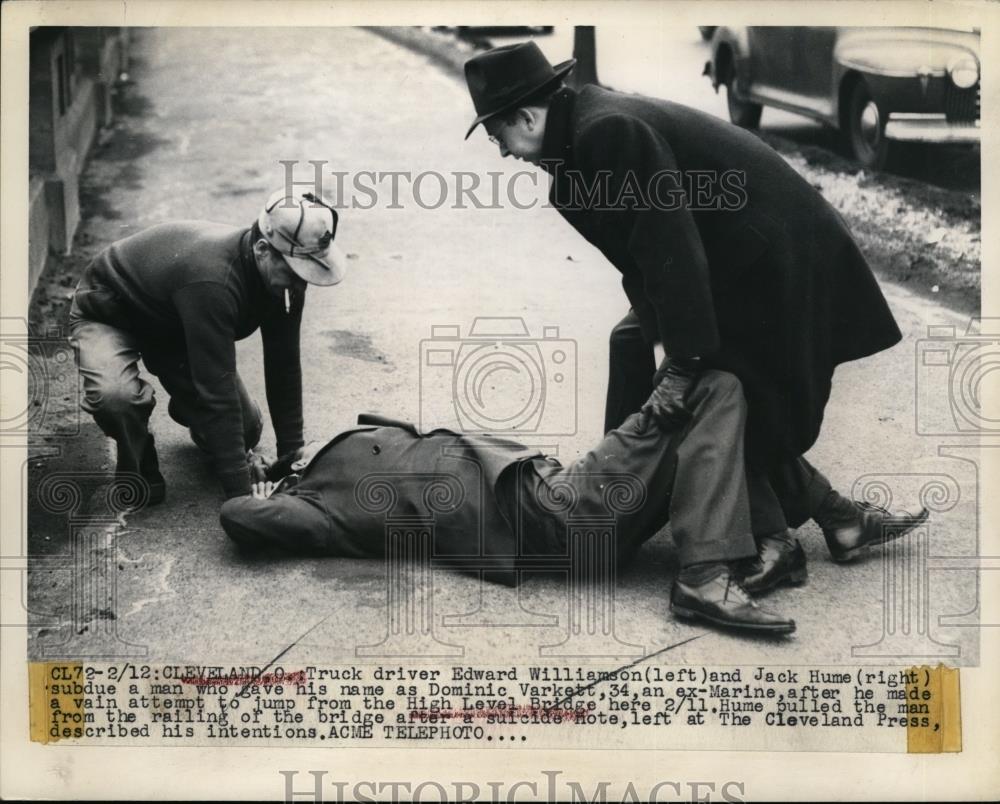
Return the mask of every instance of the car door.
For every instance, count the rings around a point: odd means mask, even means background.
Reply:
[[[834,91],[833,82],[833,54],[838,28],[830,26],[813,26],[796,28],[794,39],[796,72],[799,92],[808,99],[810,107],[821,113],[828,114],[832,112]]]
[[[767,87],[779,91],[778,95],[788,91],[794,92],[796,79],[794,39],[796,28],[783,26],[748,27],[748,41],[750,53],[750,84],[754,93],[768,94]]]

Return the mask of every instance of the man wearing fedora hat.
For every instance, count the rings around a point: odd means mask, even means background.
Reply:
[[[244,228],[193,220],[159,224],[113,243],[89,263],[75,292],[70,313],[70,340],[75,350],[84,390],[81,406],[117,444],[117,474],[140,474],[149,485],[149,504],[164,500],[165,486],[148,420],[156,402],[152,386],[139,374],[139,359],[169,394],[168,413],[176,422],[189,428],[192,439],[210,455],[226,498],[251,493],[248,453],[260,440],[262,414],[236,371],[235,343],[260,328],[263,342],[266,394],[280,453],[303,445],[303,428],[299,332],[307,284],[332,285],[344,278],[344,259],[333,242],[338,220],[337,211],[311,194],[289,195],[281,189],[271,195],[254,224]]]
[[[550,203],[619,270],[631,310],[612,332],[605,430],[610,431],[641,407],[669,430],[690,417],[687,395],[695,379],[707,368],[732,372],[742,383],[748,404],[746,467],[752,522],[761,560],[744,576],[746,588],[756,592],[806,579],[805,554],[789,530],[812,518],[821,526],[835,560],[852,559],[863,548],[906,533],[927,517],[927,513],[894,515],[844,498],[802,456],[817,440],[836,365],[891,348],[902,336],[873,275],[840,216],[815,189],[755,135],[702,112],[675,103],[588,86],[576,91],[561,84],[574,60],[552,67],[533,41],[479,53],[466,62],[465,73],[476,114],[465,138],[481,123],[500,152],[544,167],[552,176]],[[653,344],[661,344],[666,356],[657,368]]]

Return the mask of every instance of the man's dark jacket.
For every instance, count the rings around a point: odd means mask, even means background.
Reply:
[[[304,304],[305,289],[292,291],[290,312],[285,311],[283,300],[269,295],[252,253],[251,230],[202,221],[176,221],[153,226],[114,243],[92,259],[74,296],[85,317],[124,329],[138,336],[148,366],[155,353],[179,354],[190,367],[191,379],[200,401],[196,426],[203,433],[227,497],[250,493],[250,477],[246,462],[241,410],[237,388],[236,341],[246,338],[260,327],[263,345],[266,394],[280,453],[291,451],[303,445],[302,387],[299,333]]]
[[[702,357],[706,365],[733,372],[742,380],[749,405],[747,432],[749,453],[753,462],[804,453],[817,439],[835,365],[887,349],[902,338],[874,276],[840,216],[813,187],[755,135],[709,115],[679,104],[587,86],[578,92],[563,88],[550,103],[543,146],[542,164],[554,175],[549,201],[622,272],[624,288],[648,342],[661,341],[669,357]],[[589,202],[586,192],[598,190]]]
[[[268,500],[246,496],[228,500],[221,509],[220,522],[228,534],[237,541],[251,547],[269,546],[353,558],[385,556],[387,527],[394,521],[401,530],[423,527],[433,520],[433,554],[455,566],[486,566],[490,580],[511,584],[516,581],[512,572],[520,549],[511,524],[512,507],[498,501],[497,487],[505,469],[517,463],[543,458],[537,450],[500,437],[461,434],[441,429],[422,434],[412,424],[363,413],[358,427],[339,433],[320,449],[293,485],[286,481]]]

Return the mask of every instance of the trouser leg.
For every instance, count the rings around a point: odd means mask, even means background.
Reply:
[[[638,318],[632,310],[612,329],[609,347],[609,376],[604,431],[608,432],[620,426],[630,414],[637,412],[652,393],[652,379],[656,369],[653,346],[643,339]]]
[[[789,528],[797,528],[813,517],[831,489],[830,481],[802,456],[777,463],[766,472],[747,466],[747,476],[753,532],[756,537],[783,532]]]
[[[639,430],[640,416],[633,413],[594,448],[566,467],[535,464],[531,487],[523,490],[535,517],[557,517],[564,525],[576,521],[616,517],[618,538],[626,545],[618,551],[627,554],[629,544],[646,540],[669,520],[682,566],[711,561],[728,562],[755,555],[744,468],[744,440],[745,404],[738,379],[724,372],[705,371],[692,388],[687,401],[694,415],[683,429],[664,434],[650,419]],[[564,500],[573,500],[573,506],[561,506]],[[629,493],[616,495],[615,487]]]
[[[693,414],[677,448],[677,466],[670,506],[670,517],[673,537],[679,548],[682,567],[704,562],[727,562],[755,555],[756,549],[751,533],[750,507],[744,468],[744,430],[746,407],[739,381],[732,374],[710,371],[704,373],[687,397]]]
[[[152,386],[141,377],[138,368],[140,354],[138,342],[131,333],[113,326],[84,318],[75,310],[71,310],[69,340],[74,349],[83,385],[82,409],[94,416],[95,421],[105,434],[114,439],[117,445],[117,472],[140,472],[144,466],[155,465],[155,455],[147,422],[156,403]]]
[[[747,483],[753,535],[757,537],[785,532],[788,528],[788,524],[783,507],[771,483],[771,479],[766,471],[754,467],[748,464],[746,468]]]
[[[814,516],[832,488],[828,479],[802,456],[780,463],[770,472],[770,482],[790,527],[797,528]]]
[[[186,355],[175,353],[157,351],[143,355],[147,367],[160,381],[169,395],[168,413],[175,422],[189,428],[192,440],[202,449],[206,449],[207,440],[198,428],[200,400],[192,379]],[[245,448],[250,449],[257,445],[262,434],[263,420],[259,406],[246,388],[238,374],[236,380],[242,415]]]

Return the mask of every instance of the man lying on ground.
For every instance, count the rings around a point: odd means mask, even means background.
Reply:
[[[745,404],[739,381],[727,372],[704,371],[687,397],[693,414],[684,426],[672,432],[661,431],[646,408],[630,416],[589,451],[567,466],[513,440],[441,430],[421,434],[411,425],[374,416],[360,415],[358,427],[339,434],[324,444],[314,442],[275,462],[269,469],[270,480],[254,484],[253,494],[228,500],[221,509],[221,523],[227,534],[244,548],[276,547],[294,552],[345,557],[384,557],[386,548],[386,515],[433,517],[433,555],[453,565],[506,571],[509,577],[533,559],[567,554],[567,535],[572,521],[614,517],[617,559],[626,559],[669,521],[681,568],[671,594],[671,610],[679,616],[756,633],[787,634],[795,630],[794,620],[760,608],[740,586],[740,575],[750,572],[757,553],[751,530],[743,457]],[[911,530],[915,518],[890,518],[884,511],[880,528],[862,527],[860,513],[855,524],[826,534],[839,551],[854,551]]]

